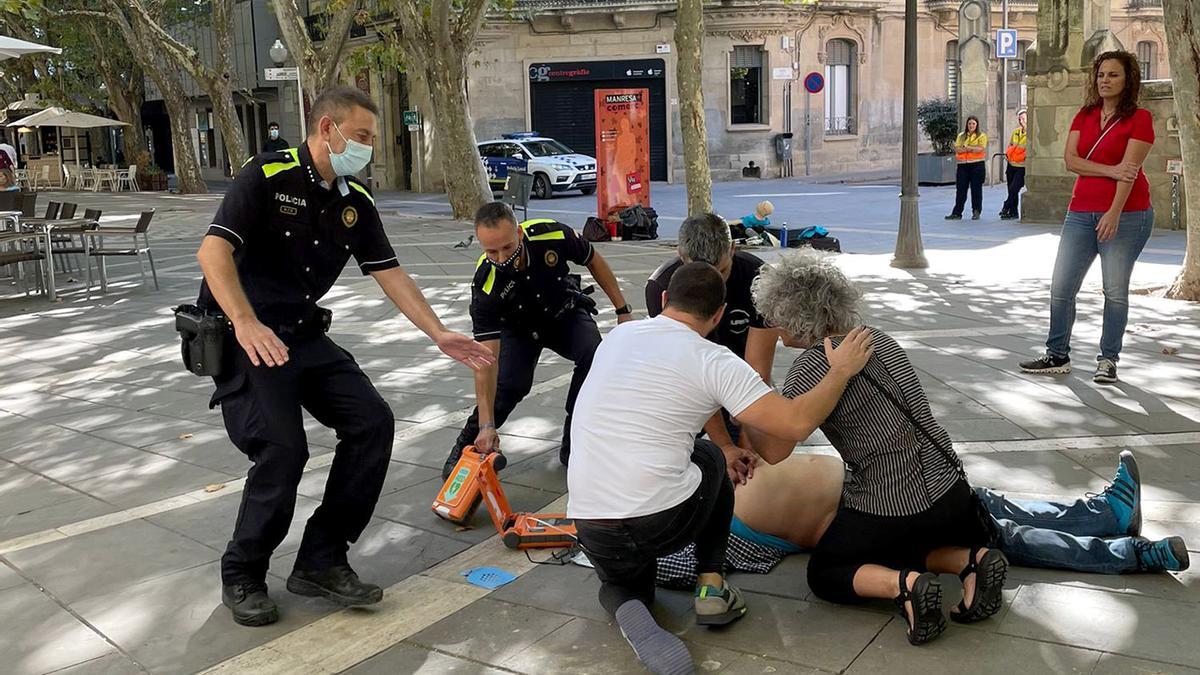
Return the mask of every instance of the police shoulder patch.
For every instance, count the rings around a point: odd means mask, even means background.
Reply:
[[[341,216],[341,220],[344,226],[348,228],[351,228],[355,226],[358,220],[358,213],[354,206],[346,206],[342,211]]]
[[[549,267],[553,267],[557,265],[559,261],[559,256],[557,252],[551,249],[546,251],[544,256],[545,264]]]

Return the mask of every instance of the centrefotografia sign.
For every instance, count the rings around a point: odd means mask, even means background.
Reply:
[[[665,66],[662,59],[641,59],[621,61],[595,61],[548,63],[535,63],[530,65],[528,74],[530,82],[554,82],[600,80],[643,79],[659,79],[665,77]]]
[[[610,213],[638,204],[650,207],[649,89],[634,89],[598,89],[594,91],[598,215],[605,219]]]

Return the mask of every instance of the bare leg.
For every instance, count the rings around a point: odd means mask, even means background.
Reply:
[[[881,599],[894,599],[900,594],[901,590],[898,585],[899,571],[879,565],[869,564],[860,567],[853,578],[853,586],[855,593],[861,597]],[[905,609],[911,629],[913,622],[913,610],[911,601],[905,603]],[[906,580],[909,589],[919,576],[919,572],[910,572]]]

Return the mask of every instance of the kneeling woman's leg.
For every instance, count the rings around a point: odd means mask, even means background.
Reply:
[[[942,633],[946,626],[941,607],[942,590],[936,576],[913,569],[903,561],[903,549],[896,535],[903,537],[907,528],[903,525],[912,518],[880,518],[842,508],[819,543],[808,565],[808,582],[815,595],[830,602],[855,603],[868,599],[893,599],[908,624],[907,637],[913,645],[930,641]]]

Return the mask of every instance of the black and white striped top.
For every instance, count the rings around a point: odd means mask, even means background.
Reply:
[[[906,405],[925,432],[944,448],[950,449],[953,461],[926,440],[907,415],[861,374],[852,378],[839,402],[820,428],[842,457],[847,470],[842,499],[843,506],[874,515],[889,516],[907,516],[925,511],[962,478],[962,465],[952,451],[952,442],[948,434],[934,419],[918,377],[904,351],[896,341],[879,330],[871,328],[873,355],[864,369],[900,403]],[[793,399],[815,387],[829,370],[823,348],[805,350],[794,362],[783,387],[783,395]],[[833,338],[836,347],[842,338]]]

